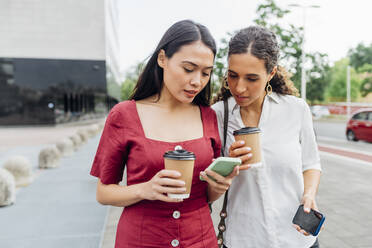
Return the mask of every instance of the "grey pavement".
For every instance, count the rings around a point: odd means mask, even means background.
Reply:
[[[48,170],[36,170],[38,176],[31,185],[18,191],[16,205],[0,208],[0,248],[27,247],[91,247],[114,248],[116,226],[123,208],[100,206],[95,199],[96,179],[88,175],[99,139],[97,135],[70,157],[63,158],[59,168]],[[321,233],[319,237],[322,248],[372,248],[372,217],[370,210],[372,203],[372,164],[365,163],[359,163],[355,160],[351,161],[338,156],[322,152],[321,157],[323,172],[318,197],[319,210],[326,215],[325,229]],[[40,144],[28,150],[27,146],[22,148],[14,147],[0,154],[0,159],[17,150],[31,153],[46,144]],[[345,147],[372,153],[369,149],[371,144],[361,143],[348,143]],[[214,204],[212,218],[216,226],[219,219],[218,214],[222,204],[222,198]],[[345,144],[331,141],[322,142],[322,146],[329,144],[340,146]]]
[[[372,228],[372,215],[369,213],[372,205],[372,164],[360,163],[350,163],[348,160],[325,153],[321,154],[322,159],[323,173],[319,190],[318,199],[318,208],[326,214],[325,229],[319,236],[321,247],[328,248],[372,248],[372,238],[371,234]]]
[[[62,158],[58,168],[44,170],[34,169],[36,177],[33,183],[28,186],[18,190],[15,205],[0,208],[0,248],[24,248],[77,247],[81,248],[88,247],[100,247],[101,239],[108,207],[99,205],[95,200],[96,179],[89,175],[91,165],[99,139],[99,135],[90,140],[71,156]],[[1,159],[11,153],[15,154],[22,153],[26,155],[33,153],[33,164],[38,152],[37,150],[46,145],[37,145],[33,147],[20,147],[7,149],[7,152],[0,154]]]

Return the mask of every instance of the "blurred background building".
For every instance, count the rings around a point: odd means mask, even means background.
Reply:
[[[49,124],[53,124],[94,117],[105,114],[120,98],[120,85],[121,77],[119,68],[118,15],[117,0],[0,0],[0,125]]]

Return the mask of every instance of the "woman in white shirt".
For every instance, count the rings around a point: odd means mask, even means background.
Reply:
[[[279,48],[275,35],[266,29],[258,26],[252,26],[239,31],[229,42],[227,81],[219,95],[219,100],[228,99],[228,112],[229,118],[226,141],[225,154],[242,159],[244,165],[240,167],[240,174],[234,178],[229,190],[227,206],[226,230],[224,234],[224,247],[233,248],[300,248],[319,247],[316,237],[311,236],[297,226],[292,226],[292,220],[300,204],[304,204],[305,212],[309,212],[311,208],[317,210],[315,199],[320,179],[321,168],[319,155],[313,129],[311,113],[306,102],[295,96],[297,92],[292,83],[288,78],[283,68],[278,65]],[[260,168],[249,168],[250,151],[234,140],[233,131],[243,127],[259,127],[261,131],[261,146],[264,165]],[[217,114],[220,136],[223,137],[224,104],[221,100],[212,106]]]

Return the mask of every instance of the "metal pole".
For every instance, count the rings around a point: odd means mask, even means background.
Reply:
[[[305,32],[306,14],[306,6],[302,6],[303,10],[303,39],[301,47],[302,51],[301,58],[301,98],[306,101],[306,80],[305,61]]]
[[[347,69],[347,81],[346,79],[347,87],[347,117],[350,118],[350,67],[348,64]]]
[[[306,102],[306,77],[305,60],[306,56],[305,55],[305,35],[306,15],[306,9],[309,8],[320,8],[320,6],[316,5],[305,5],[293,4],[289,4],[290,7],[298,7],[303,9],[303,40],[301,46],[302,53],[301,56],[301,96]]]

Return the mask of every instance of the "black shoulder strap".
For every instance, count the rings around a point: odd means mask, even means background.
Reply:
[[[223,247],[223,232],[226,230],[225,219],[227,217],[227,213],[226,208],[227,208],[228,190],[225,192],[224,199],[222,209],[220,213],[220,221],[218,225],[218,233],[217,237],[218,243],[218,247],[221,248]],[[224,101],[224,118],[223,141],[223,145],[221,151],[222,156],[224,156],[225,146],[226,146],[227,134],[228,121],[229,117],[228,104],[228,99],[227,99],[225,100]]]
[[[224,114],[223,135],[223,144],[221,152],[222,156],[224,156],[224,152],[226,144],[227,136],[228,118],[229,120],[228,109],[228,99],[225,99],[224,102]]]

